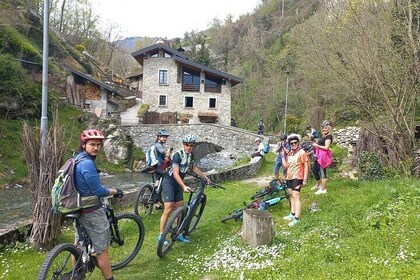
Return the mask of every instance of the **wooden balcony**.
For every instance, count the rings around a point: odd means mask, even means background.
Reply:
[[[200,85],[192,84],[182,84],[182,91],[193,92],[199,92],[200,90]]]
[[[217,85],[205,85],[205,92],[216,93],[221,93],[221,85],[219,84]]]

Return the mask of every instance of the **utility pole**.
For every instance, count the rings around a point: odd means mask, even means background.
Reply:
[[[43,56],[42,65],[43,63],[42,72],[42,104],[41,127],[41,155],[43,155],[45,151],[45,146],[47,141],[48,129],[47,104],[48,106],[48,70],[49,40],[49,0],[44,0],[44,4],[43,27]]]
[[[287,117],[288,101],[288,92],[289,78],[288,74],[290,73],[287,71],[286,72],[286,83],[285,100],[285,108],[284,123],[284,127],[283,134],[287,134]]]

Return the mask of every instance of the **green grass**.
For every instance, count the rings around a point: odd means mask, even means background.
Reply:
[[[195,232],[191,234],[192,243],[188,244],[176,243],[165,259],[160,259],[156,254],[158,227],[160,212],[155,212],[144,220],[146,231],[145,241],[139,254],[128,267],[115,272],[115,279],[369,279],[416,279],[420,266],[420,205],[420,187],[416,179],[387,180],[375,182],[363,182],[335,179],[329,182],[328,194],[323,196],[315,196],[310,189],[311,184],[302,190],[302,221],[292,229],[281,218],[289,212],[288,204],[284,202],[270,209],[274,219],[275,233],[273,245],[268,247],[251,248],[242,244],[240,236],[241,223],[232,221],[222,224],[219,220],[232,210],[241,206],[243,201],[250,201],[249,197],[260,189],[256,183],[247,183],[236,181],[222,183],[228,190],[206,189],[208,196],[207,206]],[[45,257],[45,253],[39,253],[22,244],[20,249],[8,249],[1,253],[0,279],[35,279],[40,266]],[[271,175],[274,157],[268,156],[264,160],[260,175]],[[320,211],[312,212],[308,207],[316,203]],[[99,273],[97,269],[91,279],[102,279]],[[66,232],[71,236],[71,230]]]

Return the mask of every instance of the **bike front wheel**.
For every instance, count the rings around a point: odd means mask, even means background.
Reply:
[[[204,195],[200,200],[193,210],[192,215],[190,219],[188,227],[187,226],[188,232],[185,234],[188,234],[195,230],[200,219],[203,213],[206,203],[207,197]]]
[[[145,217],[148,215],[150,215],[153,209],[153,201],[152,197],[153,193],[153,189],[152,185],[149,184],[144,186],[137,192],[134,202],[134,212],[136,215]]]
[[[138,253],[143,243],[144,238],[145,234],[145,230],[144,225],[140,217],[132,213],[123,213],[116,216],[117,223],[117,227],[112,226],[113,236],[111,241],[111,245],[109,248],[109,254],[112,267],[113,270],[117,270],[124,267],[133,260],[133,259]],[[116,238],[119,236],[121,238]]]
[[[169,252],[176,240],[179,235],[183,234],[184,229],[183,228],[183,222],[185,218],[187,211],[187,206],[182,206],[174,211],[173,215],[168,220],[165,228],[160,237],[158,244],[157,251],[157,255],[162,258]]]
[[[42,265],[38,276],[38,280],[57,279],[83,279],[85,273],[83,265],[77,265],[78,268],[73,270],[73,261],[78,260],[81,252],[76,246],[70,243],[64,243],[56,246],[51,250],[44,261]],[[76,276],[79,277],[81,278],[76,278]]]
[[[227,216],[222,219],[221,220],[222,224],[223,223],[229,220],[234,219],[235,221],[239,219],[242,219],[243,213],[243,209],[239,209],[235,210]]]

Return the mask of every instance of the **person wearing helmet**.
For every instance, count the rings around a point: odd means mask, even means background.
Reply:
[[[287,140],[290,145],[290,150],[287,154],[287,157],[282,156],[283,165],[286,170],[286,182],[288,191],[290,196],[291,213],[282,219],[290,221],[288,225],[291,227],[295,225],[299,222],[301,214],[301,208],[300,193],[301,187],[306,186],[309,170],[308,160],[308,156],[305,151],[301,148],[299,144],[300,140],[300,136],[296,134],[291,134]]]
[[[156,158],[159,162],[154,166],[153,167],[154,170],[153,175],[153,179],[155,183],[155,186],[159,186],[158,185],[163,174],[167,166],[165,166],[165,162],[169,162],[170,154],[172,150],[171,148],[165,149],[164,145],[166,144],[167,140],[167,139],[170,135],[167,131],[166,129],[162,129],[158,131],[156,140],[154,144],[155,148],[154,150],[156,154]],[[155,209],[162,209],[163,207],[160,202],[158,202],[154,205]],[[159,198],[161,196],[161,192],[159,192],[158,194]]]
[[[278,153],[278,155],[275,162],[273,170],[275,179],[279,179],[279,171],[282,166],[282,159],[283,155],[288,153],[290,150],[290,146],[288,142],[286,141],[287,139],[287,134],[286,136],[285,134],[281,136],[280,141],[274,151],[276,153]],[[283,167],[282,173],[284,176],[285,172],[285,171]]]
[[[311,144],[314,148],[313,156],[314,158],[314,162],[312,168],[312,172],[315,178],[316,182],[315,186],[310,190],[314,190],[316,195],[326,194],[327,192],[326,183],[327,185],[327,167],[331,162],[332,153],[331,152],[330,146],[333,140],[332,133],[332,125],[330,121],[326,120],[322,124],[322,136],[319,138],[317,143],[313,142]]]
[[[183,137],[182,142],[183,147],[172,155],[171,164],[162,181],[162,188],[164,204],[164,211],[160,220],[160,233],[158,236],[158,242],[165,227],[170,213],[175,209],[183,206],[183,192],[189,192],[193,191],[183,180],[188,170],[192,171],[204,180],[210,182],[209,178],[196,166],[192,152],[197,138],[193,135],[187,135]],[[183,235],[179,235],[178,240],[182,242],[190,242],[190,240]]]
[[[102,197],[114,196],[118,198],[123,197],[123,191],[120,189],[104,187],[101,183],[97,168],[95,161],[103,142],[105,138],[101,131],[94,129],[89,129],[82,132],[80,136],[80,153],[76,156],[76,160],[81,159],[75,167],[75,182],[76,188],[82,198],[83,208],[79,219],[82,225],[82,227],[76,229],[76,240],[79,241],[78,236],[81,236],[85,231],[92,240],[93,250],[96,254],[97,264],[105,279],[114,279],[111,267],[111,263],[109,257],[108,248],[110,244],[110,230],[105,210],[102,206],[100,199]]]

